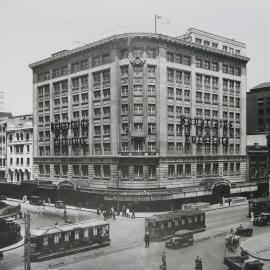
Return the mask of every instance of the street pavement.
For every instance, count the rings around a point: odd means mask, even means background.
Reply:
[[[151,243],[149,248],[144,248],[144,244],[143,240],[144,234],[144,219],[140,218],[132,219],[120,216],[116,221],[108,220],[111,227],[111,246],[104,248],[55,259],[39,263],[32,263],[32,269],[38,270],[51,269],[67,270],[80,269],[99,269],[103,270],[124,269],[131,270],[148,269],[146,270],[158,269],[161,264],[161,255],[163,251],[166,251],[167,257],[167,269],[184,269],[182,270],[194,269],[194,259],[198,256],[203,257],[204,269],[211,270],[223,270],[228,269],[223,265],[224,247],[224,236],[218,237],[229,231],[231,227],[235,228],[241,223],[245,225],[251,224],[246,215],[248,211],[246,203],[245,205],[224,208],[206,212],[207,231],[195,235],[195,241],[194,246],[177,250],[165,250],[165,242]],[[57,214],[61,214],[64,210],[51,207],[39,207],[31,206],[27,204],[22,204],[23,210],[30,209],[35,212],[40,213],[31,215],[33,227],[38,227],[46,223],[54,224],[56,217],[46,217],[40,212],[47,211]],[[23,269],[23,248],[6,253],[4,259],[0,264],[0,270],[16,270]],[[73,209],[69,209],[68,212],[73,218],[75,217],[79,220],[97,218],[95,213]],[[266,232],[264,228],[254,228],[254,234],[259,235]]]

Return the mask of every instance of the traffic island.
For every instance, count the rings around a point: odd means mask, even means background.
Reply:
[[[243,250],[248,253],[251,257],[264,261],[266,265],[270,267],[270,240],[269,242],[270,233],[266,233],[268,234],[265,234],[253,237],[246,240],[242,242],[240,246],[242,250]]]

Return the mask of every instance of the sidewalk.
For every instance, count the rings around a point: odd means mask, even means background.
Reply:
[[[247,205],[248,203],[248,201],[244,201],[244,202],[235,203],[230,205],[229,207],[228,202],[221,206],[220,204],[214,204],[210,205],[206,208],[200,209],[203,211],[212,211],[221,209],[234,207],[242,205]],[[136,218],[146,218],[155,215],[164,214],[172,211],[167,211],[163,212],[135,212]],[[80,208],[73,206],[66,205],[66,208],[69,209],[81,211],[88,212],[96,213],[97,211],[96,209]],[[22,200],[10,198],[7,198],[7,200],[14,201],[20,203],[26,203],[24,202],[22,202]],[[52,204],[45,203],[45,206],[55,207],[54,204],[50,203]],[[25,202],[27,203],[29,203],[29,202]]]

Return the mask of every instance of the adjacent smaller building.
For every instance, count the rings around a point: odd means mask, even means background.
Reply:
[[[33,117],[31,114],[14,117],[7,122],[6,135],[6,150],[7,160],[6,164],[7,176],[7,182],[14,183],[20,183],[23,181],[28,181],[33,179],[32,171],[33,153]]]
[[[264,195],[268,194],[269,186],[269,178],[268,180],[269,172],[269,146],[267,136],[266,134],[259,134],[255,135],[248,135],[247,138],[247,179],[251,182],[256,183],[258,187],[258,195]]]
[[[4,112],[0,112],[0,181],[5,182],[6,180],[6,128],[8,119],[12,117],[12,114],[10,113]]]
[[[268,133],[270,130],[270,82],[266,82],[258,85],[252,88],[247,94],[247,135],[264,134]]]

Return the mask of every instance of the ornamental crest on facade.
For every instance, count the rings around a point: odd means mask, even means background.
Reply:
[[[145,61],[144,59],[143,59],[139,56],[134,56],[136,57],[132,57],[130,60],[130,63],[134,66],[140,66],[144,65]]]

